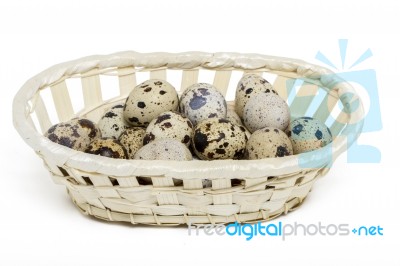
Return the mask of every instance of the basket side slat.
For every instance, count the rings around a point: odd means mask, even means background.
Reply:
[[[159,206],[166,205],[178,205],[179,207],[179,203],[178,198],[176,193],[167,193],[159,192],[161,193],[157,194],[157,201],[159,205]]]
[[[220,194],[218,195],[213,195],[213,204],[216,205],[221,205],[232,204],[232,194]],[[219,180],[212,180],[212,189],[215,190],[220,190],[228,188],[231,188],[231,180],[229,179],[221,179]]]
[[[122,178],[116,178],[121,188],[122,187],[139,187],[139,184],[136,177],[124,177]]]
[[[346,124],[346,120],[347,122],[349,118],[348,114],[342,111],[341,111],[337,118],[336,117],[335,121],[330,128],[331,132],[334,137],[338,136],[339,134]]]
[[[259,71],[255,70],[246,70],[244,71],[243,72],[243,76],[246,75],[250,74],[254,74],[257,75],[262,76],[263,73]]]
[[[185,190],[198,189],[202,189],[203,187],[203,185],[202,180],[198,179],[191,179],[187,180],[183,180],[183,185]]]
[[[86,72],[84,77],[82,77],[81,81],[85,108],[92,108],[100,105],[103,103],[101,89],[100,79],[99,75],[93,73],[97,73],[99,71],[96,69]]]
[[[296,79],[289,78],[282,76],[278,76],[275,81],[273,85],[274,89],[276,90],[280,97],[284,99],[285,101],[287,100],[290,93],[294,88],[295,82],[296,84]]]
[[[233,203],[239,205],[240,207],[240,213],[245,213],[256,212],[260,210],[263,203],[267,201],[271,198],[272,192],[269,190],[264,190],[262,193],[258,192],[254,193],[248,192],[250,193],[234,194],[233,197]]]
[[[317,119],[322,122],[325,122],[328,118],[329,117],[331,112],[338,101],[338,99],[334,97],[333,97],[328,93],[327,93],[314,115],[313,117]]]
[[[135,73],[133,68],[119,68],[118,71],[119,80],[120,96],[127,96],[130,92],[137,84],[136,77],[136,73]]]
[[[74,114],[74,112],[71,101],[67,86],[65,81],[63,81],[59,83],[52,86],[51,87],[51,92],[59,120],[62,122],[66,121],[72,118]]]
[[[160,70],[152,70],[150,73],[150,79],[156,79],[167,80],[167,77],[166,70],[164,69]]]
[[[77,183],[78,182],[80,184],[89,185],[91,184],[91,180],[90,179],[90,184],[87,181],[89,181],[89,177],[87,177],[87,180],[86,180],[82,177],[86,175],[78,169],[71,168],[67,170],[72,178],[73,177]]]
[[[304,116],[313,99],[318,92],[318,86],[316,85],[304,82],[297,93],[295,98],[293,102],[292,102],[290,106],[291,116],[293,118],[300,117]]]
[[[111,181],[110,180],[108,176],[99,174],[95,174],[87,173],[86,175],[90,180],[95,187],[111,187],[113,186]]]
[[[106,208],[103,204],[99,199],[101,196],[96,188],[92,187],[80,186],[75,189],[81,196],[83,198],[92,206],[93,206],[97,207],[101,209],[105,209]]]
[[[151,179],[154,187],[167,187],[174,186],[174,183],[172,178],[170,177],[152,177]]]
[[[52,126],[52,122],[50,120],[49,115],[47,111],[47,109],[41,96],[38,93],[36,100],[35,107],[35,111],[42,133],[44,133]]]
[[[195,69],[196,70],[184,70],[182,74],[182,79],[180,91],[182,92],[188,87],[198,82],[199,70]]]
[[[233,71],[224,71],[220,70],[222,71],[217,71],[216,70],[214,79],[213,84],[224,96],[226,96],[229,85],[230,80],[232,72]]]
[[[167,192],[159,191],[156,194],[158,206],[167,205],[179,205],[178,197],[177,196],[176,192],[167,191]],[[174,183],[173,178],[169,177],[152,177],[151,179],[154,187],[157,188],[170,187],[174,187]]]

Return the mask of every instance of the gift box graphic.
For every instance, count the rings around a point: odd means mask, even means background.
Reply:
[[[342,67],[341,71],[322,53],[318,51],[316,55],[316,59],[334,69],[336,78],[332,74],[320,78],[334,81],[328,86],[333,89],[337,83],[345,81],[357,86],[358,90],[364,90],[363,96],[368,95],[370,104],[368,110],[365,110],[365,116],[363,120],[351,125],[351,127],[356,127],[363,123],[362,133],[368,133],[380,131],[382,128],[382,124],[379,99],[376,71],[374,69],[350,70],[372,56],[372,51],[368,49],[352,64],[347,69],[345,66],[348,40],[344,39],[339,39],[339,45]],[[347,152],[347,162],[352,163],[379,163],[381,160],[381,152],[377,147],[366,144],[359,144],[354,136],[350,133],[346,135],[349,144],[354,142]],[[330,113],[325,122],[332,130],[333,135],[336,135],[345,124],[341,124],[340,120],[331,124],[335,119],[332,117],[333,105],[328,103],[321,102],[323,95],[319,97],[314,97],[313,101],[305,114],[307,116],[313,116],[314,109],[319,105],[326,109],[325,113]],[[307,86],[306,82],[295,80],[288,80],[286,85],[289,105],[296,91],[296,86]],[[309,165],[308,154],[300,154],[300,166],[307,168],[314,166]],[[352,106],[347,106],[342,110],[345,112],[353,112],[359,107],[357,102]],[[341,101],[337,101],[340,110],[342,108]],[[306,103],[308,96],[302,96]],[[345,95],[345,97],[352,97],[352,95]],[[367,99],[363,98],[364,103]]]

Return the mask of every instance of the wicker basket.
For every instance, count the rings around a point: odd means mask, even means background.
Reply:
[[[186,224],[212,224],[238,222],[253,222],[269,220],[295,209],[303,202],[317,178],[327,173],[333,162],[360,134],[364,115],[362,105],[352,87],[327,69],[298,60],[253,54],[188,52],[184,53],[149,53],[123,52],[104,56],[92,56],[53,66],[29,80],[16,95],[13,107],[14,125],[21,136],[43,160],[55,183],[65,185],[74,203],[83,213],[109,221],[122,221],[134,224],[171,225]],[[184,161],[154,161],[118,160],[87,154],[63,147],[48,140],[42,135],[52,124],[79,116],[97,121],[105,109],[124,100],[140,79],[159,78],[168,80],[180,91],[197,81],[208,82],[198,78],[205,73],[212,75],[214,85],[225,95],[232,94],[241,75],[248,72],[263,75],[274,81],[274,87],[285,100],[295,95],[294,99],[289,101],[292,117],[310,115],[327,122],[333,122],[330,127],[335,139],[330,145],[315,151],[289,157],[255,160]],[[105,82],[115,78],[115,88],[117,96],[104,101]],[[77,96],[72,97],[70,85],[75,79],[81,87]],[[139,177],[151,177],[152,185],[142,185]],[[83,96],[83,109],[74,111],[74,101],[81,101]],[[203,180],[211,180],[212,186],[203,188]],[[178,78],[181,84],[171,80],[171,75]]]

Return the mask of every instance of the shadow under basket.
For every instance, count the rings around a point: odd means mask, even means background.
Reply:
[[[215,224],[236,222],[247,223],[270,220],[295,209],[303,202],[317,178],[327,173],[336,158],[352,144],[361,132],[364,114],[361,101],[351,86],[327,69],[298,60],[254,54],[189,52],[185,53],[150,53],[122,52],[110,55],[91,56],[53,66],[26,82],[14,99],[13,110],[13,119],[15,127],[23,139],[43,160],[55,183],[65,185],[74,203],[83,213],[109,221],[122,221],[134,224],[169,225],[190,224]],[[179,93],[192,84],[199,82],[213,83],[232,105],[237,83],[244,73],[254,73],[263,76],[272,83],[279,95],[289,103],[292,118],[310,116],[325,122],[332,132],[334,140],[331,144],[315,151],[286,157],[255,160],[179,161],[149,161],[112,159],[76,151],[54,143],[43,137],[43,133],[54,124],[76,117],[85,117],[97,122],[106,109],[118,103],[123,103],[131,90],[139,83],[150,78],[164,79],[170,82]]]

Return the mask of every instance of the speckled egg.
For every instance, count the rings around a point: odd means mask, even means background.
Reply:
[[[91,154],[98,155],[111,158],[120,159],[127,159],[128,157],[127,153],[125,149],[119,141],[111,138],[98,138],[92,142],[86,150],[85,152]]]
[[[234,110],[228,107],[226,118],[226,119],[235,124],[239,125],[243,125],[243,124],[240,117],[239,116]]]
[[[198,83],[194,84],[186,89],[181,96],[180,105],[180,109],[182,114],[189,118],[191,122],[195,125],[201,121],[208,118],[226,118],[227,108],[226,101],[224,97],[213,85],[205,83]]]
[[[175,139],[182,142],[184,144],[189,147],[193,130],[193,126],[190,120],[179,113],[171,111],[169,111],[161,114],[156,118],[152,120],[146,130],[146,134],[144,138],[143,143],[145,145],[155,140],[162,139]]]
[[[204,160],[227,159],[241,159],[244,155],[247,139],[245,127],[234,124],[226,119],[218,118],[212,118],[201,121],[195,128],[192,140],[194,153],[201,159]]]
[[[123,132],[128,128],[131,126],[126,121],[123,116],[123,109],[124,107],[121,103],[120,105],[116,105],[106,110],[104,114],[98,123],[98,126],[101,131],[102,135],[103,136],[101,137],[118,139],[122,132]]]
[[[268,93],[260,93],[253,96],[247,103],[244,110],[244,123],[247,128],[251,133],[259,129],[267,127],[272,127],[277,128],[281,130],[285,130],[290,122],[290,110],[286,102],[276,94]]]
[[[244,109],[248,101],[255,95],[259,93],[272,93],[277,95],[277,93],[272,86],[267,80],[260,76],[255,74],[245,74],[238,83],[236,90],[235,101],[235,109],[237,114],[243,119],[243,115]]]
[[[316,119],[309,117],[302,117],[296,119],[291,122],[287,130],[287,133],[292,143],[293,149],[295,154],[315,150],[324,146],[332,142],[332,135],[328,127],[323,123]]]
[[[69,121],[57,124],[53,126],[44,134],[47,138],[56,143],[78,151],[85,151],[91,142],[97,138],[101,137],[101,133],[99,129],[96,124],[91,121],[87,119],[73,119]]]
[[[256,159],[268,158],[281,157],[288,156],[293,154],[293,150],[292,145],[290,140],[284,132],[279,129],[270,127],[265,128],[261,129],[254,132],[249,139],[246,146],[246,154],[249,160]]]
[[[157,79],[151,79],[140,84],[133,89],[126,101],[124,111],[124,118],[130,125],[146,127],[153,119],[163,112],[168,111],[173,111],[177,110],[179,103],[178,95],[174,87],[166,81]]]
[[[186,145],[177,140],[173,139],[161,139],[152,142],[144,146],[135,154],[134,159],[143,160],[166,160],[187,161],[192,160],[192,155]]]
[[[126,150],[128,154],[128,159],[133,159],[136,153],[143,145],[143,141],[145,134],[145,129],[144,129],[140,127],[132,127],[130,128],[129,128],[121,134],[119,138],[119,142],[123,145]]]
[[[245,133],[248,139],[249,137],[250,139],[251,134],[244,126],[240,118],[236,112],[232,109],[229,107],[228,106],[227,115],[226,119],[235,124],[244,128],[245,128]]]

